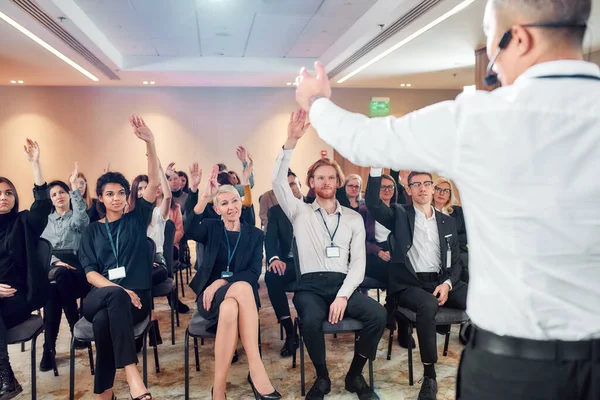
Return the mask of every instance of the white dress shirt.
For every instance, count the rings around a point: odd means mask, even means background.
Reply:
[[[600,77],[600,69],[597,65],[581,61],[556,61],[536,65],[527,70],[513,85],[487,92],[463,93],[454,101],[443,102],[398,118],[370,118],[343,110],[327,99],[318,99],[310,110],[311,123],[323,140],[334,147],[340,154],[358,166],[385,166],[397,170],[407,169],[437,172],[454,180],[461,192],[469,235],[470,276],[467,312],[477,326],[497,334],[544,340],[581,340],[600,337],[600,185],[597,180],[600,169],[600,81],[573,78],[561,79],[538,78],[543,76],[580,74]]]
[[[375,238],[378,243],[387,242],[389,235],[391,231],[381,224],[379,222],[375,221]]]
[[[416,272],[419,273],[439,273],[441,270],[441,258],[439,237],[437,223],[434,211],[431,217],[427,218],[425,214],[415,207],[415,223],[412,246],[408,253],[408,257]]]
[[[163,253],[164,242],[165,238],[165,231],[166,223],[170,218],[163,219],[160,207],[154,207],[152,215],[151,222],[147,229],[147,237],[153,240],[155,244],[156,248],[156,253]]]
[[[315,202],[307,204],[294,196],[288,182],[287,174],[293,150],[282,150],[276,161],[273,173],[273,189],[280,206],[293,225],[293,229],[297,244],[301,274],[320,272],[336,272],[346,274],[344,282],[337,295],[349,298],[364,279],[366,264],[366,249],[365,244],[366,236],[362,216],[358,213],[337,203],[337,210],[330,215]],[[333,234],[339,221],[339,226],[334,238],[334,245],[340,248],[340,258],[326,258],[326,248],[331,245],[330,233]],[[324,225],[323,218],[325,219],[329,232]]]

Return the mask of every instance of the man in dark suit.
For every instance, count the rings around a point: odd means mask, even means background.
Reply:
[[[372,168],[366,192],[366,203],[367,207],[376,220],[391,231],[389,241],[392,256],[388,288],[388,300],[393,299],[397,305],[416,311],[416,323],[422,361],[424,365],[424,378],[419,396],[420,400],[436,399],[437,385],[434,365],[437,361],[437,351],[435,317],[439,307],[444,306],[466,310],[467,284],[460,281],[461,269],[460,254],[457,231],[454,219],[436,211],[431,205],[434,191],[432,174],[413,171],[408,177],[407,193],[412,197],[413,205],[392,204],[390,208],[380,201],[381,170]],[[409,329],[399,326],[399,335]]]
[[[281,357],[288,357],[292,355],[297,345],[294,341],[293,326],[286,290],[296,281],[296,275],[292,250],[293,228],[291,223],[279,205],[269,208],[267,219],[269,222],[265,241],[266,257],[268,265],[265,280],[270,300],[278,320],[282,325],[286,333],[286,340],[280,352]],[[294,195],[297,199],[302,199],[301,186],[297,176],[288,170],[288,181]]]

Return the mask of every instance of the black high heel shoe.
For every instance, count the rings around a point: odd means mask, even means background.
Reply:
[[[272,400],[281,399],[281,394],[276,390],[273,392],[269,394],[264,395],[258,392],[253,383],[249,372],[248,377],[248,381],[252,389],[254,394],[255,400]]]

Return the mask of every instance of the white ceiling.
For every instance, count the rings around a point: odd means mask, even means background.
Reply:
[[[334,68],[380,32],[379,24],[392,24],[421,0],[100,0],[37,0],[38,5],[52,18],[67,17],[59,24],[119,76],[120,80],[113,82],[11,1],[2,0],[0,10],[33,32],[98,77],[101,81],[93,82],[5,23],[0,19],[0,85],[10,84],[11,79],[23,79],[27,85],[69,85],[140,86],[143,80],[155,80],[159,86],[263,86],[280,87],[293,80],[301,66],[309,66],[317,59],[323,60],[329,69]],[[474,50],[485,43],[481,22],[486,0],[476,0],[468,8],[448,19],[342,84],[334,84],[341,87],[397,88],[402,83],[411,83],[413,89],[456,88],[473,84]],[[392,37],[337,76],[337,80],[397,43],[455,6],[463,0],[444,0],[442,3]],[[595,7],[590,24],[595,50],[600,48],[600,0],[593,0]]]

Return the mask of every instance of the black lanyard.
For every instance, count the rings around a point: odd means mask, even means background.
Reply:
[[[600,77],[592,75],[578,74],[574,74],[576,75],[551,75],[535,77],[538,79],[578,79],[595,80],[600,81]]]
[[[112,237],[110,227],[107,218],[105,218],[105,224],[112,250],[114,256],[116,260],[117,266],[118,267],[120,267],[118,259],[119,238],[120,236],[122,226],[121,222],[122,218],[119,219],[117,232],[116,245],[116,247]]]
[[[225,237],[227,244],[228,257],[227,268],[227,272],[231,271],[230,270],[230,265],[233,258],[235,254],[239,244],[241,236],[241,228],[234,248],[232,252],[230,248],[230,243],[227,231],[224,224],[223,224]]]
[[[334,238],[338,230],[340,224],[341,214],[339,213],[337,214],[338,216],[337,226],[336,227],[332,235],[331,232],[329,229],[325,219],[322,213],[322,211],[323,210],[319,209],[319,212],[321,216],[328,234],[331,240],[331,246],[335,245],[334,244]]]

